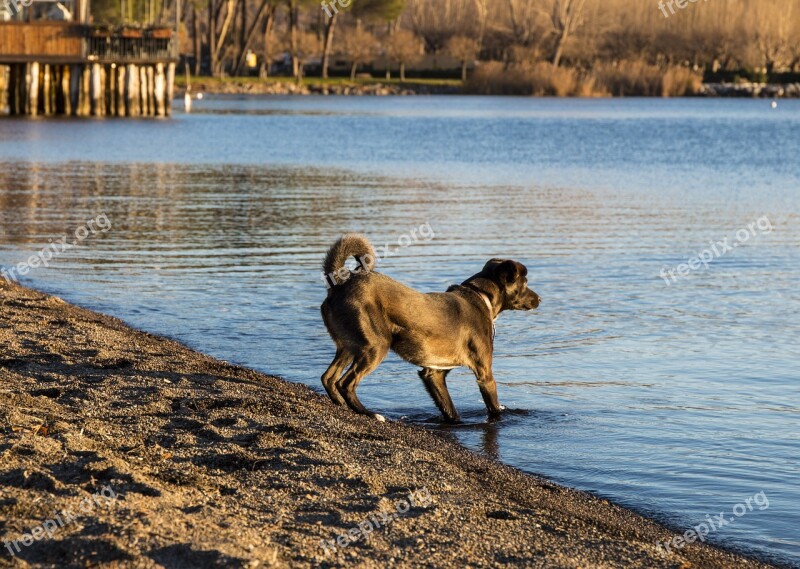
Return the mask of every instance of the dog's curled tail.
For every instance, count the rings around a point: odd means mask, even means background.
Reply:
[[[349,233],[344,235],[340,238],[331,246],[326,255],[323,265],[325,275],[336,275],[339,270],[344,266],[347,259],[354,256],[360,266],[366,271],[371,271],[374,267],[376,256],[373,247],[369,241],[364,235],[355,233]],[[336,278],[335,284],[338,284],[343,279]]]

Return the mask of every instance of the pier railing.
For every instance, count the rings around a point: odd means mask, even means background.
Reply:
[[[35,62],[46,64],[51,63],[80,63],[89,62],[112,63],[148,63],[176,61],[178,57],[178,42],[174,33],[164,29],[150,31],[146,30],[103,32],[89,26],[60,22],[38,22],[32,23],[0,22],[0,64]]]
[[[83,39],[83,53],[86,60],[113,63],[133,63],[176,60],[178,58],[177,43],[173,37],[127,37],[119,35],[110,35],[102,36],[90,35]]]

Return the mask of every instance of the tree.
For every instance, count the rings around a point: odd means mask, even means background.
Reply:
[[[552,62],[555,67],[559,66],[565,44],[570,36],[578,29],[583,22],[583,13],[585,6],[586,0],[553,0],[551,20],[555,36],[555,47]]]
[[[298,32],[295,37],[295,41],[291,53],[293,59],[297,62],[298,68],[296,79],[298,83],[302,81],[304,67],[315,55],[319,54],[320,50],[318,37],[314,34],[309,32]]]
[[[199,75],[201,70],[201,63],[202,55],[200,29],[198,15],[199,17],[198,8],[198,2],[194,0],[191,4],[192,22],[192,38],[193,52],[195,60],[194,67],[194,71],[195,75]]]
[[[297,50],[297,39],[299,12],[297,4],[297,0],[287,0],[289,16],[289,36],[288,41],[290,54],[294,54]],[[297,79],[299,79],[299,65],[296,58],[292,57],[293,76]]]
[[[449,40],[447,47],[447,52],[461,62],[461,73],[462,81],[467,81],[467,71],[468,63],[475,60],[480,51],[480,43],[475,39],[464,36],[455,36]]]
[[[208,17],[209,21],[208,30],[208,43],[210,55],[211,70],[212,76],[219,76],[224,68],[225,58],[225,54],[224,49],[228,40],[228,36],[231,29],[231,24],[236,11],[238,1],[245,1],[243,0],[208,0]],[[217,26],[224,10],[225,15],[221,27]]]
[[[523,46],[528,46],[533,40],[539,30],[537,23],[537,16],[540,11],[537,0],[506,0],[508,11],[508,24],[514,43]]]
[[[192,52],[216,75],[227,69],[243,70],[247,50],[259,51],[266,63],[279,52],[276,44],[288,38],[289,46],[279,50],[297,53],[297,36],[305,32],[318,33],[324,77],[335,53],[351,27],[381,31],[382,46],[395,67],[401,47],[409,42],[411,31],[430,54],[445,51],[451,38],[466,37],[478,42],[481,57],[506,63],[544,60],[558,66],[565,61],[586,71],[596,64],[640,60],[654,66],[685,65],[717,71],[747,71],[764,67],[776,73],[785,68],[800,69],[800,0],[716,0],[701,5],[666,2],[663,10],[648,2],[629,0],[328,0],[320,7],[320,0],[182,0],[182,22],[191,34],[192,44],[181,45],[182,53]],[[125,0],[124,7],[114,0],[92,0],[93,16],[98,23],[141,22],[170,19],[177,7],[177,0]],[[300,61],[294,61],[295,76],[300,75]],[[401,57],[401,67],[409,63],[408,57]],[[466,56],[456,55],[463,66]],[[468,52],[466,61],[475,56]]]
[[[258,10],[255,17],[252,21],[248,30],[243,34],[242,43],[236,68],[237,74],[241,75],[244,69],[247,53],[250,49],[256,37],[260,27],[266,27],[270,32],[277,8],[277,0],[261,0]],[[262,19],[264,23],[262,26]]]
[[[792,21],[792,4],[780,6],[780,11],[776,10],[776,6],[768,6],[758,5],[754,11],[752,25],[754,29],[752,38],[756,49],[767,73],[771,74],[785,63],[790,52],[788,48],[791,42],[789,22]]]
[[[472,0],[409,0],[408,14],[412,28],[416,35],[424,40],[427,49],[431,52],[436,52],[444,48],[449,38],[455,35],[473,32],[478,33],[475,7]]]
[[[288,9],[289,41],[288,41],[290,53],[295,54],[299,49],[297,43],[300,30],[300,22],[301,8],[316,5],[316,0],[284,0]],[[296,79],[300,80],[300,63],[297,59],[292,57],[293,75]]]
[[[405,82],[405,68],[406,64],[411,64],[420,59],[421,53],[421,47],[420,42],[416,36],[411,32],[406,30],[398,30],[390,36],[386,44],[386,55],[390,61],[398,64],[400,69],[400,80]]]
[[[352,8],[352,14],[357,20],[363,18],[376,18],[388,21],[397,19],[406,7],[406,0],[357,0],[352,4],[347,1],[346,6],[335,0],[330,0],[323,4],[323,11],[327,19],[324,26],[324,44],[322,58],[322,77],[327,78],[335,31],[340,12],[345,12]]]
[[[342,47],[345,55],[351,65],[351,81],[355,80],[356,73],[358,65],[361,65],[371,61],[374,57],[377,47],[375,37],[370,33],[362,28],[358,28],[351,31],[345,36]]]
[[[263,24],[263,56],[262,66],[260,72],[260,77],[265,80],[268,76],[274,54],[282,48],[281,42],[277,35],[273,34],[276,12],[275,8],[268,12]]]
[[[332,50],[334,34],[339,13],[338,10],[329,17],[325,25],[324,34],[324,39],[322,59],[322,78],[328,78],[329,74],[328,70],[330,62],[330,57]]]

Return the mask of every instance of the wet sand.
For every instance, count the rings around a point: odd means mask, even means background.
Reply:
[[[672,567],[769,567],[708,545],[692,544],[664,556],[656,546],[675,535],[656,523],[609,502],[518,471],[468,451],[448,439],[413,425],[394,422],[380,423],[335,406],[310,388],[216,360],[168,339],[133,330],[119,320],[70,305],[56,298],[0,280],[0,535],[0,567],[360,567]]]

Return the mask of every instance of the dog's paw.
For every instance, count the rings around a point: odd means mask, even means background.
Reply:
[[[381,415],[376,413],[373,416],[377,421],[382,422],[386,422],[386,418]]]
[[[507,407],[503,405],[500,405],[499,408],[501,411],[506,411],[507,409]]]

